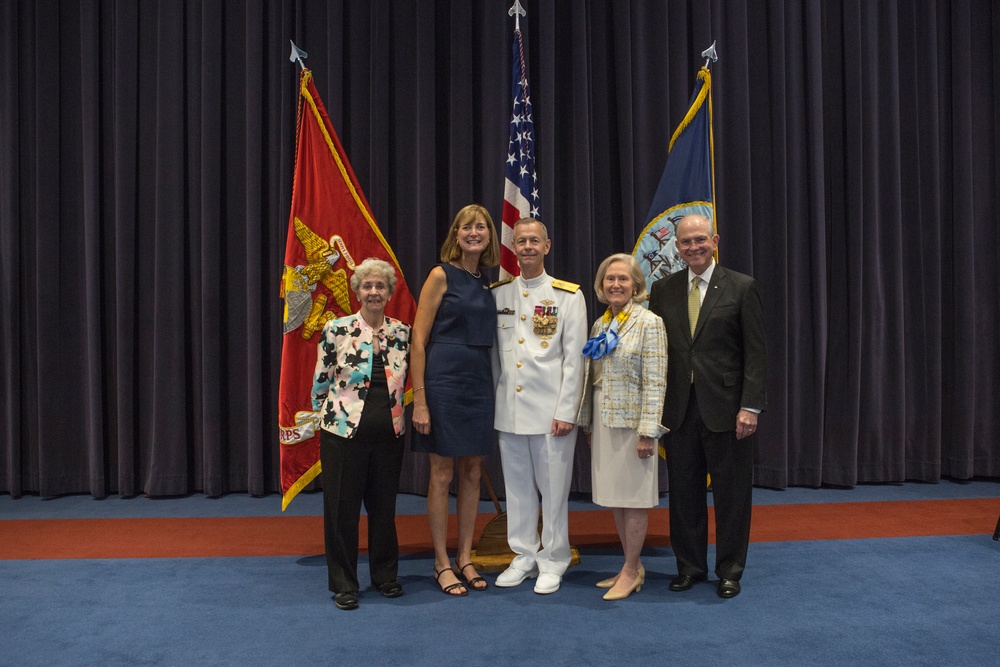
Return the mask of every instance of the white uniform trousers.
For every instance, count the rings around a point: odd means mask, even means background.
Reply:
[[[562,576],[571,561],[568,521],[568,498],[572,477],[577,427],[567,435],[559,437],[550,435],[519,435],[503,432],[498,433],[506,493],[506,504],[509,547],[517,555],[510,566],[530,572],[537,566],[539,572],[547,572]],[[538,530],[539,493],[541,500],[543,530],[540,539]]]

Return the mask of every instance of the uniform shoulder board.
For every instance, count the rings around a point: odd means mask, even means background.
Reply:
[[[514,280],[514,277],[510,277],[505,279],[496,281],[490,285],[490,290],[506,284]]]
[[[578,291],[580,287],[578,284],[556,279],[553,279],[552,283],[551,283],[554,288],[563,290],[569,292],[574,293]]]

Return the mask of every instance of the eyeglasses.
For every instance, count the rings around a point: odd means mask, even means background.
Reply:
[[[676,243],[680,247],[686,249],[695,246],[701,246],[707,244],[710,240],[710,238],[706,236],[700,236],[693,238],[677,239]]]

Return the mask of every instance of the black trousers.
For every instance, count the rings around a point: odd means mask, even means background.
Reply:
[[[368,516],[369,569],[372,583],[376,586],[396,580],[398,568],[398,542],[395,522],[396,500],[403,454],[403,438],[394,436],[357,439],[344,439],[321,429],[320,442],[324,504],[324,533],[329,585],[331,592],[357,592],[359,588],[357,571],[360,511],[363,502]]]
[[[750,532],[755,435],[737,441],[735,430],[722,432],[710,432],[702,419],[693,385],[688,406],[681,428],[668,434],[665,441],[669,486],[670,541],[676,557],[678,573],[700,578],[708,574],[707,559],[708,528],[706,474],[711,475],[716,528],[716,558],[715,573],[720,578],[740,580],[745,567]]]

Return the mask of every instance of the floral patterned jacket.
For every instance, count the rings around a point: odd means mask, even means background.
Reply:
[[[320,427],[341,437],[352,438],[359,424],[372,371],[373,339],[378,336],[387,378],[393,427],[397,436],[404,432],[403,402],[408,364],[410,326],[387,316],[382,327],[376,332],[359,314],[355,314],[329,321],[324,327],[318,347],[318,356],[311,396],[313,410],[320,413]]]

